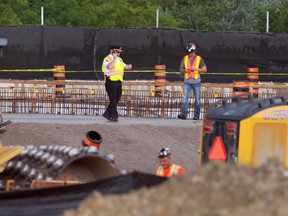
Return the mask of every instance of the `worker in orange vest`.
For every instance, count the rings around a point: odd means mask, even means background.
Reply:
[[[160,165],[157,169],[155,173],[157,176],[166,177],[170,177],[173,175],[183,174],[185,171],[185,169],[181,166],[172,163],[171,154],[170,148],[164,147],[160,150],[158,157],[160,161]]]
[[[182,111],[178,116],[179,120],[180,119],[186,120],[187,119],[189,103],[189,98],[191,89],[193,89],[194,94],[195,98],[195,102],[194,115],[193,120],[199,120],[200,116],[201,100],[201,81],[200,74],[203,73],[207,72],[207,68],[205,63],[202,57],[198,55],[196,55],[196,45],[193,43],[189,43],[186,48],[188,54],[183,57],[180,66],[180,72],[184,74],[184,85],[183,89],[184,93],[184,96],[182,104]]]

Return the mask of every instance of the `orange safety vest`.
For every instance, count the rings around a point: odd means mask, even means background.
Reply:
[[[104,63],[102,65],[102,70],[104,73],[106,75],[110,77],[111,81],[121,81],[122,83],[123,79],[124,71],[125,66],[123,61],[119,56],[118,58],[120,62],[121,63],[117,64],[115,62],[114,69],[112,70],[107,71],[109,72],[105,72]],[[109,56],[109,55],[105,57],[104,61],[106,61],[111,62],[112,60]]]
[[[184,55],[183,61],[185,70],[186,69],[191,69],[191,71],[184,74],[184,78],[187,79],[191,78],[196,79],[200,78],[200,74],[199,71],[194,71],[193,72],[192,67],[199,68],[202,57],[197,55],[196,55],[192,64],[191,65],[189,57],[187,54],[185,57]]]
[[[158,167],[155,174],[158,176],[167,177],[171,177],[172,175],[176,175],[182,173],[183,173],[184,169],[180,166],[173,164],[171,165],[173,166],[169,166],[171,167],[165,169],[161,166]],[[182,172],[179,172],[181,168],[182,168]],[[168,173],[167,170],[167,169],[169,169]]]

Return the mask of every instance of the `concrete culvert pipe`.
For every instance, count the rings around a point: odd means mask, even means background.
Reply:
[[[102,137],[101,134],[96,131],[88,131],[85,136],[82,142],[82,146],[84,147],[85,146],[96,146],[99,150],[102,141]]]
[[[102,157],[86,156],[85,157],[78,159],[74,160],[63,169],[57,177],[56,180],[73,181],[88,182],[105,179],[119,175],[119,171],[109,162],[103,158]]]

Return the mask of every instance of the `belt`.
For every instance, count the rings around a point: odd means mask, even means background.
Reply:
[[[121,82],[121,80],[111,80],[110,77],[109,77],[105,75],[107,81],[108,80],[112,82]]]

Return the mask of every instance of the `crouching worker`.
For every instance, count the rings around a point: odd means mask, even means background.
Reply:
[[[160,151],[158,157],[160,161],[160,165],[157,169],[155,174],[158,176],[165,177],[170,177],[173,175],[183,174],[185,171],[185,169],[181,166],[177,165],[172,162],[171,153],[170,149],[166,147],[162,147]]]

